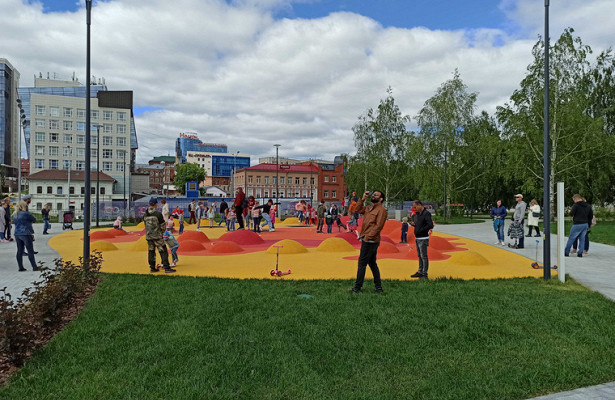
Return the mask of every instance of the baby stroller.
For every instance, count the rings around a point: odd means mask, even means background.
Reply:
[[[513,222],[509,227],[508,232],[507,232],[509,237],[514,240],[514,244],[509,243],[508,246],[509,247],[517,249],[518,247],[518,239],[524,236],[524,232],[523,227],[520,223],[516,222]]]
[[[73,225],[74,213],[71,209],[71,211],[67,211],[63,213],[63,230],[64,230],[68,229],[73,230]]]

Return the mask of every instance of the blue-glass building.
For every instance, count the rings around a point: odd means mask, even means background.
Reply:
[[[196,163],[205,170],[208,177],[219,178],[230,178],[233,170],[236,170],[250,166],[250,156],[243,154],[229,154],[227,145],[222,144],[204,143],[193,133],[180,133],[180,137],[176,141],[176,156],[179,164],[184,164],[188,162]],[[228,184],[228,180],[214,180],[211,184]]]
[[[20,115],[17,103],[17,88],[19,84],[19,72],[5,59],[0,58],[0,164],[5,164],[4,171],[5,176],[13,177],[17,177],[17,170],[20,166],[20,156],[18,153],[18,144],[20,136]],[[12,180],[16,183],[16,178]]]

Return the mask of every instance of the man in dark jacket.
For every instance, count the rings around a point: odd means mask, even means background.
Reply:
[[[420,200],[415,200],[413,203],[416,212],[412,217],[411,225],[414,227],[415,239],[416,246],[419,262],[419,270],[410,277],[425,279],[428,279],[428,270],[429,264],[428,257],[429,231],[434,227],[430,212],[426,210]]]
[[[228,205],[224,199],[222,199],[220,206],[220,220],[218,226],[219,226],[224,222],[226,226],[226,210],[228,209]]]
[[[322,229],[324,224],[326,209],[324,200],[321,200],[321,201],[317,209],[318,224],[317,227],[317,233],[323,233]]]
[[[157,199],[152,198],[149,203],[150,207],[144,212],[143,221],[145,225],[146,233],[146,240],[148,244],[148,261],[151,273],[158,272],[156,265],[156,251],[157,249],[161,257],[162,263],[166,273],[173,273],[177,270],[170,268],[167,247],[163,239],[163,234],[165,230],[166,226],[163,216],[157,209]]]
[[[570,250],[577,237],[579,240],[578,249],[584,249],[586,236],[589,224],[591,224],[593,217],[593,212],[591,206],[583,200],[580,194],[574,194],[573,197],[574,204],[569,214],[573,217],[573,225],[570,231],[569,238],[565,247],[565,256],[569,256]],[[577,257],[583,257],[583,252],[578,252]]]

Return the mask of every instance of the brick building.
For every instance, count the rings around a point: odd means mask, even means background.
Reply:
[[[262,197],[267,198],[275,198],[277,193],[277,198],[294,197],[299,197],[308,198],[313,197],[313,201],[317,201],[318,197],[318,186],[320,169],[318,165],[307,162],[307,165],[271,164],[259,164],[251,167],[239,169],[235,175],[235,187],[244,187],[244,191],[248,196],[253,195],[258,198]],[[279,183],[276,181],[279,176]],[[279,193],[275,192],[279,189]]]

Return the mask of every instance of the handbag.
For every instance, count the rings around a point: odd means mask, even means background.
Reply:
[[[532,216],[536,218],[540,218],[541,214],[540,212],[532,212]]]

